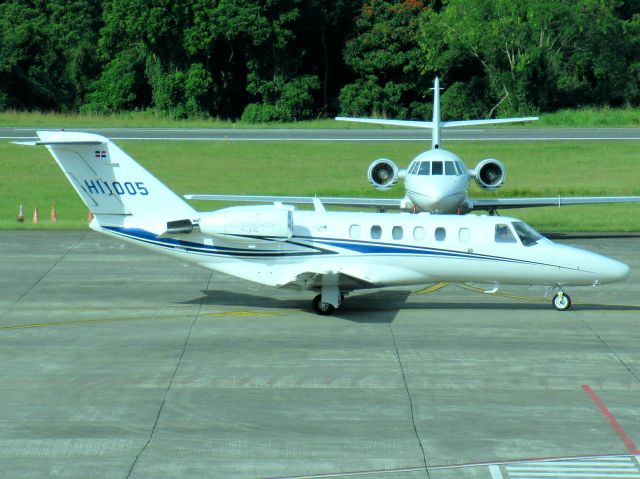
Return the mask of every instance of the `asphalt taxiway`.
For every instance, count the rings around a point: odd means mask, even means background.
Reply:
[[[568,288],[575,305],[563,314],[552,309],[542,289],[510,288],[491,296],[472,286],[426,285],[423,290],[397,289],[350,296],[336,316],[320,317],[310,311],[311,294],[265,288],[190,266],[90,232],[5,231],[0,233],[0,465],[2,477],[130,478],[199,477],[241,478],[310,477],[468,478],[505,479],[520,477],[640,477],[637,446],[640,442],[640,237],[567,239],[563,240],[625,261],[633,270],[627,282],[593,288]]]

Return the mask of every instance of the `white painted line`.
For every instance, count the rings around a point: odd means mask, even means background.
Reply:
[[[490,466],[489,464],[489,470],[491,474],[491,478],[494,479],[504,479],[499,466],[495,464],[491,464]]]
[[[614,473],[610,474],[604,473],[564,473],[525,473],[525,475],[521,475],[515,476],[509,475],[509,479],[528,479],[551,478],[589,478],[587,479],[604,478],[614,479],[621,478],[627,478],[636,479],[640,478],[640,474],[622,474]]]
[[[558,467],[549,466],[529,467],[507,467],[507,471],[512,472],[510,471],[518,472],[527,471],[544,473],[546,474],[550,472],[607,472],[605,473],[614,472],[620,472],[631,473],[639,475],[640,473],[634,466],[621,468],[605,467],[592,468],[594,467],[566,467],[563,465]]]
[[[614,473],[610,474],[606,473],[584,472],[526,472],[521,475],[513,476],[509,474],[509,479],[536,479],[542,477],[556,478],[559,477],[565,478],[570,477],[579,477],[598,478],[602,477],[607,478],[627,478],[636,479],[640,478],[640,474],[622,474]]]
[[[509,465],[508,468],[521,467],[528,467],[532,468],[547,467],[583,466],[589,466],[620,467],[635,467],[635,465],[628,457],[623,459],[608,460],[584,461],[548,461],[537,463],[519,463],[513,466]]]

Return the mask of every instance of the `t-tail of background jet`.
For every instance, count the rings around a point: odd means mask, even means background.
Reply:
[[[19,142],[20,144],[45,145],[75,189],[94,216],[91,227],[98,230],[111,227],[141,228],[159,234],[165,230],[167,222],[187,218],[194,218],[197,213],[183,200],[107,138],[95,134],[58,131],[37,131],[39,140],[32,142]]]

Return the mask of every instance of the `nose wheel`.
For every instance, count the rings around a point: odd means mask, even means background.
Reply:
[[[559,311],[565,311],[569,309],[571,305],[571,300],[569,296],[562,291],[560,291],[553,297],[552,304],[555,309]]]

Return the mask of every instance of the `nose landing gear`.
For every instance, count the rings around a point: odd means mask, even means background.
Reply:
[[[552,300],[552,304],[555,309],[559,311],[565,311],[569,309],[571,305],[571,300],[569,296],[561,289],[554,296]]]

